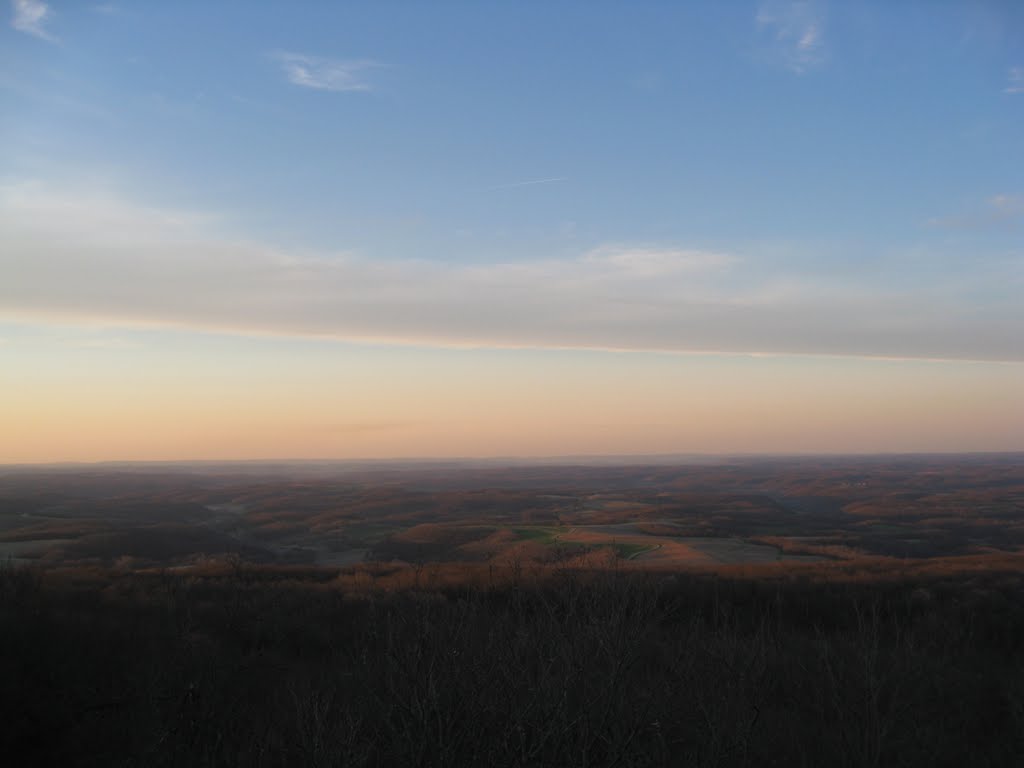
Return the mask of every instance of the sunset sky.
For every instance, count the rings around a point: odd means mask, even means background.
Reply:
[[[602,454],[1024,450],[1024,2],[999,2],[435,3],[91,2],[7,2],[0,37],[0,462],[296,458],[542,456]]]

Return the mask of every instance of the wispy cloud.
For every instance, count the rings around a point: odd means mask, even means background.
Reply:
[[[102,338],[80,339],[70,340],[66,342],[69,346],[85,349],[135,349],[144,346],[142,343],[114,337],[116,338]]]
[[[55,42],[56,38],[45,29],[45,25],[54,14],[46,3],[39,0],[12,0],[13,17],[11,23],[12,27],[19,31],[29,34],[48,41]]]
[[[988,202],[998,216],[1005,218],[1013,218],[1024,217],[1024,197],[1008,195],[997,195],[990,198]]]
[[[1017,219],[1024,218],[1024,197],[1004,194],[998,194],[987,199],[983,209],[963,214],[933,218],[928,220],[927,224],[933,227],[958,229],[963,228],[981,228],[1010,222]]]
[[[316,426],[316,430],[338,435],[359,435],[383,432],[402,431],[419,426],[417,423],[405,421],[370,421],[364,422],[336,423]]]
[[[523,347],[810,354],[957,359],[1024,360],[1019,331],[1024,325],[1024,306],[1013,298],[1022,278],[1016,266],[989,266],[972,285],[936,281],[934,268],[916,274],[902,286],[870,279],[850,280],[776,263],[767,266],[748,254],[660,245],[612,244],[560,258],[530,257],[515,261],[466,263],[417,259],[377,260],[353,254],[303,254],[215,235],[203,217],[144,208],[88,194],[74,195],[43,186],[9,185],[0,188],[0,316],[14,320],[97,324],[107,328],[158,325],[255,334],[333,337],[348,340],[447,346]],[[991,301],[993,290],[1005,298]]]
[[[794,2],[768,2],[761,6],[756,17],[757,25],[771,34],[773,50],[787,68],[798,74],[802,74],[824,62],[825,56],[824,29],[824,17],[818,4],[810,0],[798,0]]]
[[[1008,94],[1019,94],[1024,93],[1024,67],[1013,67],[1009,69],[1007,79],[1007,85],[1003,91]]]
[[[714,251],[657,247],[643,247],[624,245],[605,245],[589,251],[579,259],[582,263],[620,271],[624,277],[645,279],[683,274],[697,275],[717,272],[733,266],[739,261],[736,256]]]
[[[492,186],[487,188],[488,191],[507,189],[519,187],[538,185],[566,181],[568,177],[553,177],[547,178],[509,183]]]
[[[337,92],[355,92],[372,90],[373,86],[365,77],[367,72],[381,66],[378,62],[367,60],[342,60],[294,53],[283,52],[274,54],[282,66],[289,82],[299,86],[313,89]]]

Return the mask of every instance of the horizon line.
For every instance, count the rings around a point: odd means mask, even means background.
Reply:
[[[921,451],[915,450],[865,451],[779,451],[644,453],[610,454],[603,453],[585,454],[460,456],[423,456],[323,458],[245,458],[223,459],[204,458],[184,459],[118,459],[0,462],[0,469],[27,467],[49,467],[62,468],[83,467],[165,465],[239,465],[310,464],[395,464],[410,463],[423,464],[516,463],[599,462],[618,461],[634,464],[649,460],[669,461],[687,459],[722,459],[825,458],[951,457],[1003,456],[1024,458],[1024,448],[1007,450],[941,450]]]

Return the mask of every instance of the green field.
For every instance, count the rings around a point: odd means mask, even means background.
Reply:
[[[516,528],[510,529],[522,540],[537,541],[546,544],[553,545],[559,543],[558,536],[565,531],[561,528],[549,527],[532,527],[528,528]]]

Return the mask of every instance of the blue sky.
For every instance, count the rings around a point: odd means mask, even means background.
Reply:
[[[1020,193],[1019,141],[1024,94],[1012,93],[1014,68],[1024,66],[1024,9],[1017,3],[837,3],[555,4],[184,3],[52,4],[37,28],[52,41],[7,27],[3,44],[4,174],[52,177],[101,176],[132,197],[168,206],[215,210],[240,229],[319,248],[358,247],[404,258],[413,247],[429,258],[489,258],[495,237],[510,241],[506,248],[564,247],[567,230],[585,244],[641,239],[720,246],[769,240],[856,241],[857,249],[946,242],[950,234],[924,231],[929,220],[982,215],[992,196]],[[289,83],[286,54],[307,58],[314,77],[351,68],[353,91],[334,91]],[[995,228],[981,237],[997,248],[1019,234]],[[500,185],[547,178],[565,178],[546,186],[498,189]]]
[[[422,3],[103,3],[14,0],[0,35],[0,332],[9,356],[39,349],[39,329],[87,329],[98,338],[199,333],[422,348],[608,350],[1024,363],[1024,5],[1016,2]]]

